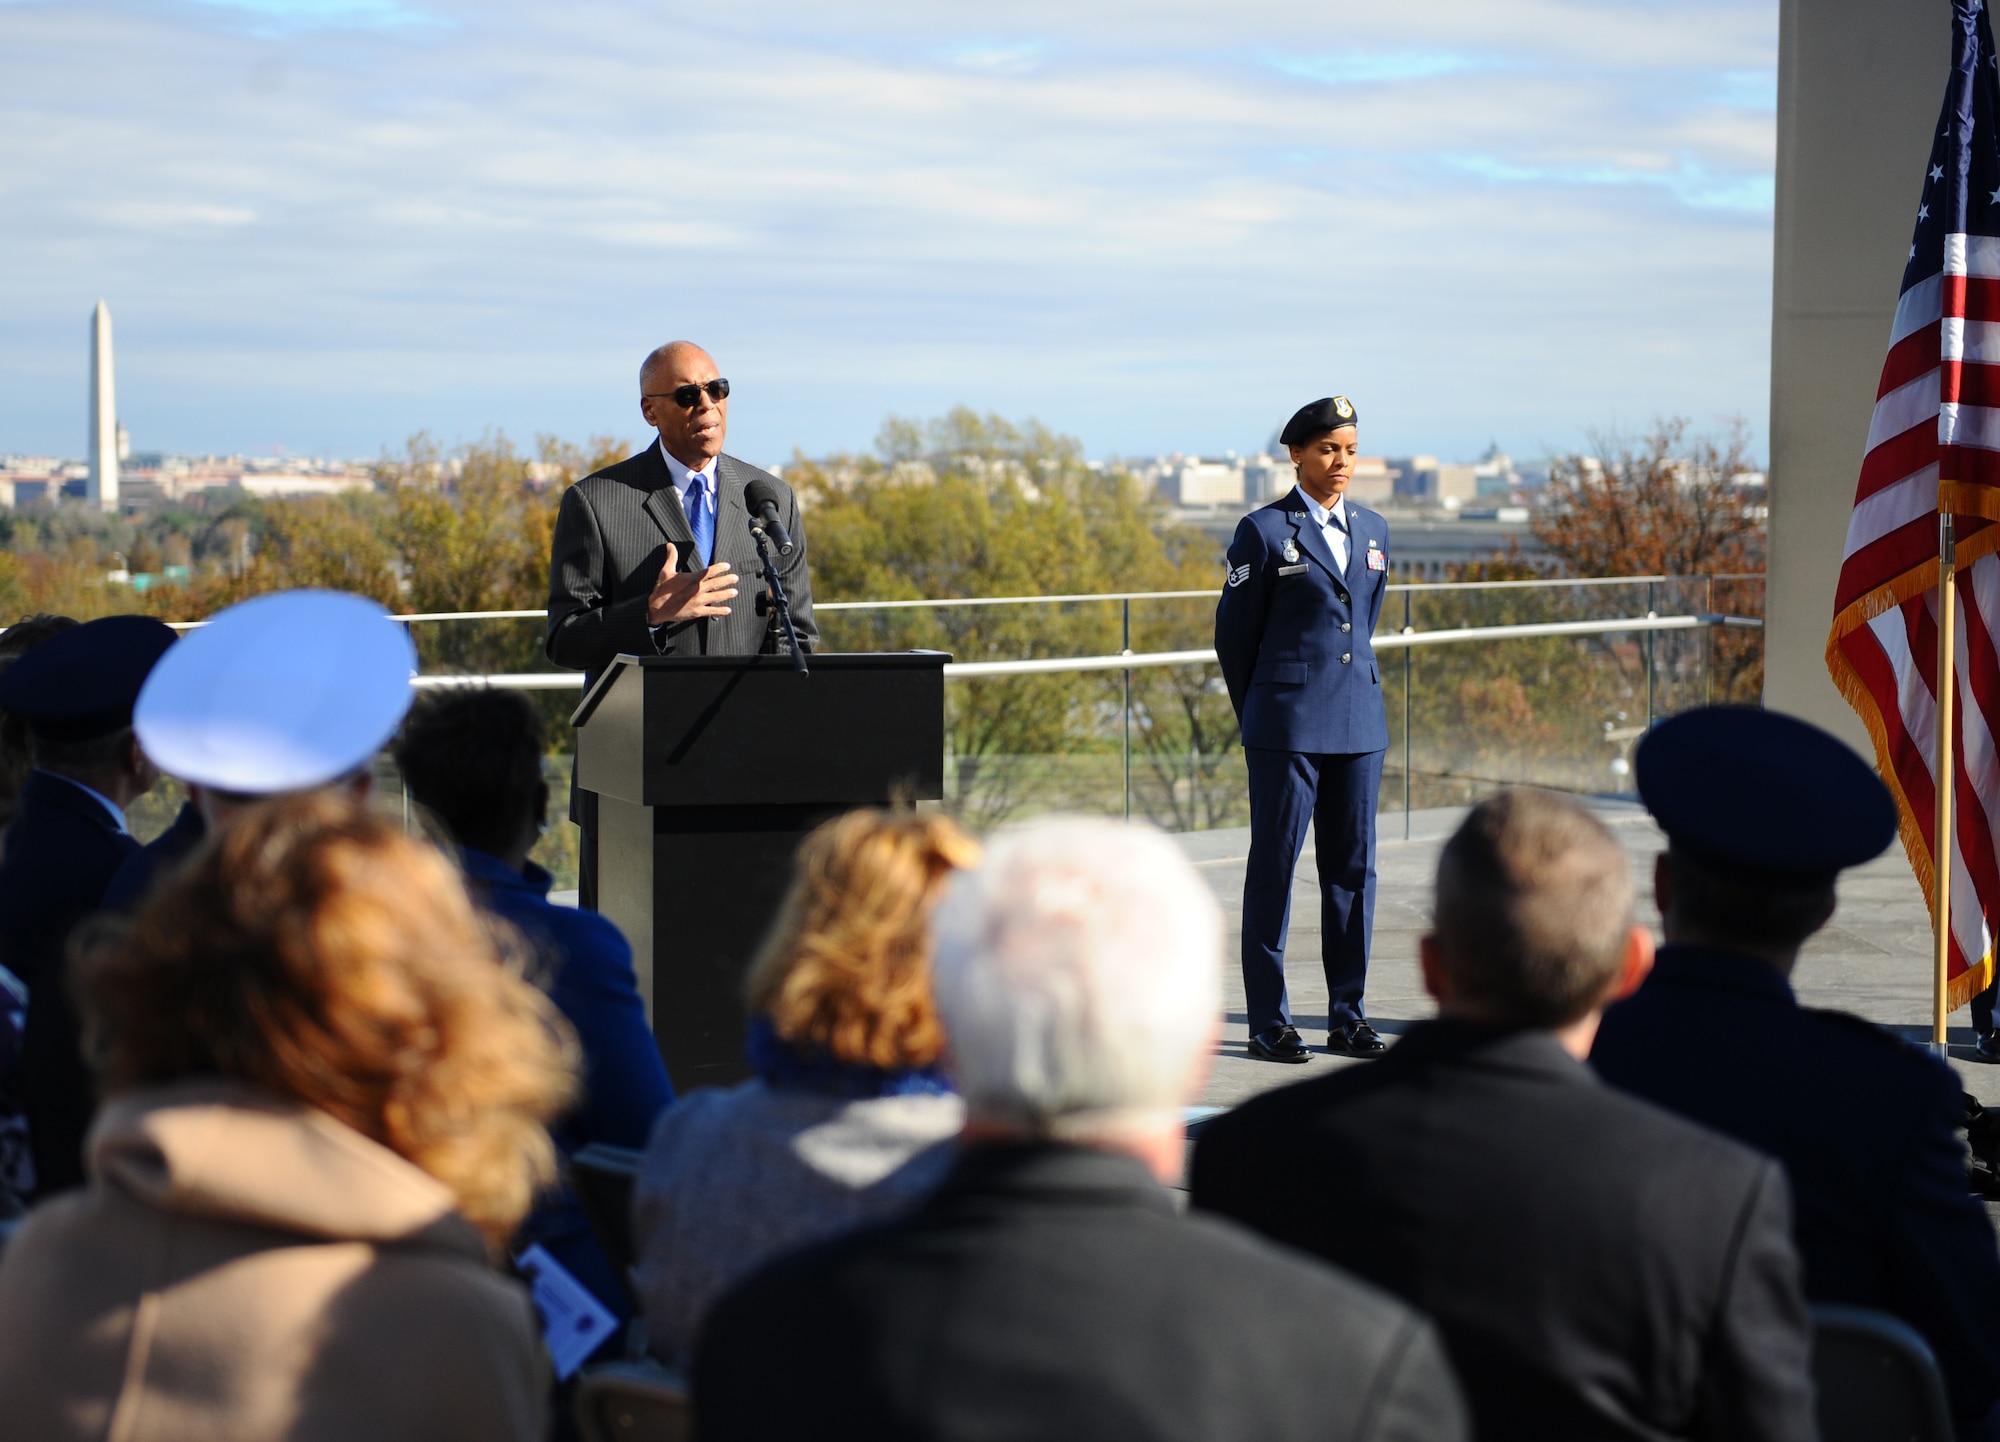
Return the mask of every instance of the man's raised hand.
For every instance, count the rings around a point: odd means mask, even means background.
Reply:
[[[700,572],[677,573],[678,549],[670,541],[666,547],[663,567],[648,597],[647,620],[651,627],[703,617],[721,617],[729,614],[731,601],[736,597],[738,579],[728,563],[717,561]]]

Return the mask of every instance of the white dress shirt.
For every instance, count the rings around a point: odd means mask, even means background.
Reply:
[[[684,514],[688,514],[688,491],[692,480],[698,478],[706,492],[712,518],[717,512],[716,470],[718,458],[710,457],[699,470],[689,468],[669,453],[661,441],[659,449],[668,470],[675,495],[682,506]],[[697,558],[706,565],[713,557]]]
[[[706,490],[711,517],[717,517],[716,467],[718,458],[711,456],[699,470],[689,468],[672,455],[660,441],[657,446],[668,470],[673,491],[683,510],[684,515],[688,514],[688,492],[691,482],[697,478]],[[662,629],[662,625],[648,625],[649,633],[656,635]],[[698,563],[704,565],[712,561],[712,557],[695,557]]]
[[[1320,528],[1334,557],[1337,569],[1344,575],[1350,559],[1350,538],[1344,493],[1338,497],[1331,508],[1323,507],[1300,486],[1299,493],[1304,500],[1313,519]]]

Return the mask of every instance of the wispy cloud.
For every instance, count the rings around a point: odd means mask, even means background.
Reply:
[[[1454,155],[1443,157],[1447,163],[1493,183],[1571,186],[1656,187],[1690,207],[1768,213],[1774,204],[1774,179],[1770,173],[1733,174],[1717,173],[1684,153],[1670,167],[1648,168],[1614,164],[1544,165],[1512,163],[1482,155]]]
[[[1445,50],[1411,49],[1405,50],[1344,52],[1324,55],[1280,56],[1269,61],[1273,68],[1293,77],[1330,85],[1364,85],[1428,80],[1495,66],[1496,61]]]
[[[1722,104],[1743,109],[1775,113],[1777,102],[1777,75],[1774,68],[1748,71],[1724,71],[1714,77],[1715,96]]]
[[[261,31],[331,28],[384,29],[437,23],[435,17],[393,0],[190,0],[197,6],[241,15]]]
[[[985,40],[970,40],[945,47],[941,54],[954,65],[995,74],[1016,75],[1032,70],[1048,48],[1040,41],[1008,42]]]

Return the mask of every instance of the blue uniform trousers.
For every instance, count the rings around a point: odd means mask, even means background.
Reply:
[[[1375,818],[1385,752],[1321,755],[1246,747],[1252,836],[1245,877],[1241,953],[1250,1035],[1292,1022],[1285,985],[1284,958],[1293,880],[1308,824],[1313,824],[1322,904],[1322,960],[1329,991],[1329,1028],[1364,1018],[1363,999],[1376,889]]]

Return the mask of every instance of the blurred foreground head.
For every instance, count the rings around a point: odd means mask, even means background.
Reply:
[[[1447,1013],[1499,1024],[1554,1029],[1579,1021],[1642,977],[1651,960],[1650,935],[1634,925],[1634,891],[1623,850],[1605,826],[1578,803],[1550,792],[1511,788],[1478,803],[1442,851],[1436,879],[1434,932],[1421,944],[1427,982]]]
[[[429,813],[454,843],[512,861],[532,847],[546,815],[548,790],[541,771],[546,732],[531,702],[518,691],[471,687],[434,693],[414,706],[392,750],[409,795]]]
[[[793,883],[772,933],[751,970],[746,991],[749,1007],[787,1046],[841,1063],[887,1070],[925,1068],[937,1063],[946,1042],[932,997],[930,916],[953,873],[978,862],[980,847],[948,818],[938,814],[862,809],[825,823],[806,838],[798,852]]]
[[[127,926],[86,940],[78,956],[77,985],[107,1094],[197,1076],[221,1076],[317,1108],[403,1157],[453,1191],[462,1213],[497,1247],[525,1215],[537,1190],[555,1178],[554,1153],[543,1124],[565,1106],[576,1090],[572,1042],[547,998],[507,966],[444,856],[334,793],[319,792],[258,805],[198,855]]]
[[[1078,1139],[1129,1129],[1180,1127],[1180,1111],[1205,1081],[1219,1016],[1221,916],[1208,887],[1170,838],[1151,828],[1098,819],[1062,818],[1006,829],[992,838],[983,864],[955,881],[936,914],[936,990],[958,1083],[972,1120],[1044,1137]]]
[[[32,742],[25,719],[0,711],[0,824],[11,818],[28,773],[33,765]],[[79,624],[73,619],[63,615],[37,613],[25,616],[0,631],[0,674],[40,643]]]

